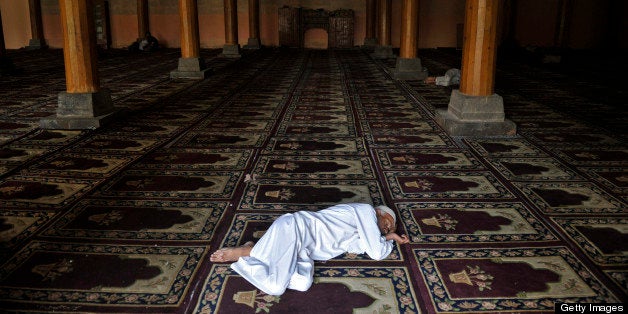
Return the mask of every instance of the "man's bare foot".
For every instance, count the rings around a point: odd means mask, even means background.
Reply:
[[[238,247],[222,248],[212,253],[210,257],[210,261],[215,262],[232,262],[237,261],[240,257],[245,256],[249,256],[251,250],[255,242],[249,241]]]

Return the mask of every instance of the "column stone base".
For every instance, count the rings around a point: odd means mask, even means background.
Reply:
[[[392,46],[378,46],[376,47],[375,47],[374,51],[371,55],[372,58],[377,59],[386,59],[393,58],[397,57],[393,54]]]
[[[420,58],[402,58],[398,57],[396,61],[396,66],[392,73],[393,78],[400,80],[423,80],[428,77],[428,72],[426,68],[422,66]]]
[[[240,46],[237,44],[227,44],[223,46],[223,52],[219,55],[220,57],[229,58],[239,58],[241,57],[240,50]]]
[[[376,47],[377,45],[377,38],[365,38],[364,41],[362,48],[372,49]]]
[[[243,49],[260,49],[261,47],[260,39],[258,38],[249,38],[247,43],[248,44],[244,46]]]
[[[178,66],[177,70],[170,72],[170,78],[175,79],[203,79],[207,77],[211,71],[210,69],[206,69],[206,67],[203,59],[199,58],[179,58]]]
[[[63,92],[59,94],[57,112],[56,116],[44,118],[40,120],[40,127],[44,129],[95,129],[100,127],[115,117],[118,112],[113,106],[109,90],[104,89],[100,91],[91,93],[71,93]]]
[[[503,98],[496,94],[488,96],[474,96],[466,95],[457,90],[453,90],[447,110],[437,110],[435,118],[436,122],[451,136],[477,137],[489,137],[494,136],[507,137],[516,136],[516,126],[514,122],[504,118],[503,102]]]
[[[47,48],[47,44],[46,46],[45,40],[41,39],[31,39],[29,40],[29,44],[26,48],[26,49],[31,50],[35,50]]]

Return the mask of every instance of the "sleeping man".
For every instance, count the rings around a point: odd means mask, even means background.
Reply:
[[[218,249],[210,257],[211,262],[233,262],[230,268],[268,295],[282,295],[287,288],[302,291],[308,290],[313,283],[314,261],[323,261],[331,259],[346,252],[360,254],[365,253],[374,260],[384,259],[391,253],[394,241],[400,244],[409,243],[408,236],[395,234],[396,218],[395,213],[389,208],[385,206],[374,207],[368,204],[354,204],[336,205],[316,212],[302,211],[282,215],[273,223],[257,243],[248,242],[239,247]]]

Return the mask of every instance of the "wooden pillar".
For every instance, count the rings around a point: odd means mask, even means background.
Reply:
[[[144,38],[147,32],[149,32],[149,21],[148,4],[148,0],[137,0],[137,11],[138,33],[138,38]]]
[[[259,4],[259,0],[248,0],[249,24],[249,36],[247,45],[244,46],[244,48],[249,49],[259,49],[261,46],[260,35]]]
[[[569,36],[571,25],[573,6],[574,5],[573,0],[560,0],[559,4],[555,34],[554,42],[554,46],[558,48],[567,48],[569,41]]]
[[[3,28],[2,23],[2,18],[1,9],[0,11],[0,57],[2,57],[6,56],[6,48],[4,40]]]
[[[365,32],[364,47],[373,47],[377,45],[376,28],[377,24],[376,23],[376,16],[377,4],[376,0],[366,0],[365,13],[366,17],[365,26]]]
[[[496,32],[499,8],[498,7],[498,0],[467,0],[465,11],[464,40],[462,62],[460,90],[453,90],[451,96],[447,111],[441,110],[437,112],[436,121],[452,136],[472,136],[476,137],[489,136],[514,136],[516,132],[516,126],[512,121],[505,119],[502,97],[494,93],[494,86],[496,59]]]
[[[224,0],[224,10],[225,32],[225,44],[231,45],[238,44],[237,6],[237,0]]]
[[[427,70],[422,67],[421,62],[417,55],[418,29],[418,20],[419,0],[402,0],[401,23],[401,38],[400,53],[396,63],[396,67],[392,72],[394,79],[413,80],[424,80],[427,76]]]
[[[198,24],[198,17],[196,0],[179,0],[180,27],[181,47],[181,58],[179,58],[178,69],[170,73],[171,78],[200,79],[204,79],[208,73],[205,67],[204,61],[200,56],[200,48]]]
[[[391,0],[378,0],[378,24],[377,22],[378,29],[378,44],[381,46],[390,46],[391,44],[390,33],[391,35],[391,8],[392,4]]]
[[[45,48],[46,46],[43,34],[43,27],[41,11],[41,5],[40,0],[29,0],[30,25],[31,27],[31,38],[29,42],[29,46],[26,48],[33,49],[38,49]]]
[[[59,94],[56,118],[41,119],[42,128],[65,129],[90,129],[98,127],[114,112],[109,91],[100,89],[97,65],[96,42],[93,5],[91,1],[77,0],[59,0],[60,15],[64,40],[64,55],[66,86],[66,91]]]
[[[198,17],[196,0],[179,0],[180,25],[181,47],[182,58],[198,58],[200,55],[200,48],[198,24]]]
[[[64,37],[64,48],[63,46],[66,75],[66,89],[68,93],[90,93],[99,91],[99,81],[97,65],[95,38],[95,32],[93,20],[93,13],[91,1],[71,0],[60,0],[60,12],[62,24],[62,29]]]
[[[377,33],[378,45],[373,54],[371,54],[372,57],[378,59],[384,59],[391,58],[395,57],[392,51],[391,40],[390,36],[391,30],[391,8],[392,4],[391,0],[378,0],[378,16],[377,25],[378,35]]]
[[[10,75],[15,73],[15,67],[12,61],[8,56],[5,44],[2,23],[2,14],[0,9],[0,76],[5,75]]]
[[[226,57],[232,57],[239,58],[240,54],[238,40],[238,31],[237,8],[237,0],[224,0],[224,11],[225,33],[225,44],[221,56]]]
[[[402,0],[402,6],[401,35],[400,50],[399,57],[404,58],[415,58],[417,55],[417,46],[418,24],[418,10],[419,0]]]
[[[465,94],[475,96],[485,96],[492,95],[494,91],[494,83],[496,59],[496,37],[498,5],[498,0],[467,0],[466,5],[462,67],[460,91]]]

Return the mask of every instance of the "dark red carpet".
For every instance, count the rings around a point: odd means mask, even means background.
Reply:
[[[179,52],[166,50],[152,54],[130,55],[123,51],[100,52],[99,64],[102,86],[111,89],[115,105],[125,113],[115,122],[95,131],[39,130],[39,119],[55,113],[57,94],[65,89],[61,51],[9,52],[20,73],[0,79],[0,307],[4,312],[187,313],[528,313],[553,312],[555,302],[625,302],[628,289],[628,151],[626,140],[625,88],[603,78],[603,72],[584,75],[573,67],[547,66],[509,58],[499,58],[496,92],[504,98],[507,117],[518,124],[516,138],[451,138],[433,120],[435,109],[447,107],[451,88],[391,80],[394,60],[374,61],[362,50],[312,51],[266,49],[248,52],[239,60],[218,58],[219,51],[202,51],[214,73],[204,81],[169,80],[169,72],[175,68]],[[410,244],[396,247],[386,260],[378,262],[350,253],[316,266],[315,283],[308,292],[289,291],[280,297],[266,295],[239,277],[225,264],[212,264],[208,257],[213,250],[259,238],[274,219],[286,212],[320,209],[347,201],[389,205],[399,213],[398,228],[412,239]],[[422,50],[419,55],[432,74],[440,74],[460,64],[459,50]]]

